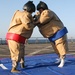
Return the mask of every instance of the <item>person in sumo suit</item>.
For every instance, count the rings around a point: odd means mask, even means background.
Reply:
[[[42,1],[40,1],[37,6],[37,11],[39,12],[35,12],[37,13],[32,17],[35,19],[35,23],[39,29],[40,32],[44,37],[49,39],[53,48],[58,56],[59,56],[59,60],[57,62],[59,63],[58,67],[63,67],[65,62],[65,60],[64,60],[66,55],[66,51],[68,51],[68,48],[67,35],[68,32],[66,27],[64,26],[62,22],[59,18],[52,10],[48,9],[48,7],[46,3]]]
[[[21,72],[17,69],[19,62],[21,66],[21,68],[23,68],[25,67],[24,60],[24,55],[25,51],[24,53],[25,44],[25,40],[30,38],[32,34],[34,27],[35,27],[34,22],[32,15],[33,12],[35,12],[35,4],[34,6],[33,1],[28,1],[23,7],[23,11],[17,10],[14,14],[9,27],[8,30],[7,34],[6,35],[6,39],[8,43],[8,46],[10,51],[12,63],[12,67],[11,72]]]

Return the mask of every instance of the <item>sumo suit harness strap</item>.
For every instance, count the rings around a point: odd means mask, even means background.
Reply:
[[[20,43],[24,44],[26,39],[26,38],[18,34],[12,33],[7,33],[6,38],[8,40],[13,40],[19,43]]]
[[[56,42],[54,41],[62,37],[67,33],[68,33],[68,31],[66,27],[63,28],[57,32],[52,36],[48,38],[50,40],[48,41],[54,42]]]

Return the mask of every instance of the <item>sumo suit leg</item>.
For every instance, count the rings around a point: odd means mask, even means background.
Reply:
[[[16,69],[18,65],[18,61],[19,62],[23,64],[24,64],[24,45],[20,43],[16,42],[12,40],[8,40],[8,43],[11,56],[12,64],[12,68],[11,72],[20,72]]]
[[[55,51],[55,52],[59,57],[59,52],[54,43],[55,42],[50,42],[52,46]]]
[[[64,60],[66,53],[67,50],[68,52],[68,46],[67,39],[67,35],[63,36],[62,38],[60,38],[57,40],[55,42],[56,49],[59,50],[57,52],[59,53],[60,59],[61,60],[59,65],[57,66],[59,67],[63,67],[64,65]]]
[[[20,52],[19,57],[21,57],[20,60],[21,68],[22,68],[26,67],[24,65],[24,57],[25,49],[24,51],[25,47],[24,44],[20,44]]]
[[[60,58],[59,60],[60,56],[58,49],[57,49],[55,44],[53,43],[55,42],[50,42],[55,52],[58,56],[59,58],[55,60],[58,60],[54,63],[60,63]]]

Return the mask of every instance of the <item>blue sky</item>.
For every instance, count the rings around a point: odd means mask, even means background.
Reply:
[[[68,30],[68,38],[72,38],[70,37],[75,38],[75,32],[74,34],[75,30],[75,25],[74,27],[75,23],[75,0],[41,0],[45,2],[46,2],[49,8],[50,9],[54,11],[59,17],[67,28]],[[10,24],[10,22],[14,12],[17,10],[22,10],[23,6],[28,0],[1,0],[0,3],[0,38],[5,38],[6,33],[7,33],[8,28]],[[42,37],[42,36],[39,32],[38,28],[36,27],[33,32],[32,37]],[[40,0],[32,0],[35,5],[37,5],[38,4]]]

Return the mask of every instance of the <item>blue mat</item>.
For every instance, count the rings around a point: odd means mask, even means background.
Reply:
[[[10,72],[11,68],[11,59],[10,58],[6,58],[0,59],[0,75],[75,75],[75,56],[73,55],[69,55],[69,53],[66,57],[66,59],[65,64],[63,68],[58,68],[57,66],[59,65],[54,62],[56,62],[56,58],[58,58],[56,54],[45,54],[43,55],[29,56],[30,57],[26,56],[25,58],[25,62],[26,68],[22,69],[21,69],[19,64],[18,69],[22,71],[19,73],[12,73]]]

